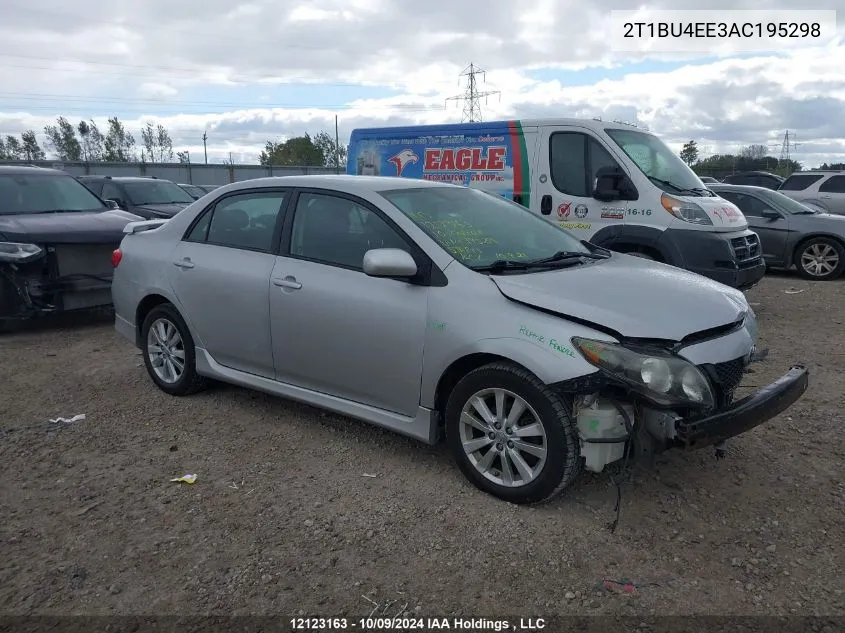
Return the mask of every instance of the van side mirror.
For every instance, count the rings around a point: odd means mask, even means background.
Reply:
[[[780,219],[781,217],[780,213],[772,209],[766,208],[761,213],[762,217],[767,219],[772,220]]]
[[[416,263],[410,253],[401,249],[389,248],[381,248],[367,251],[364,255],[363,262],[363,270],[368,276],[377,277],[388,277],[409,278],[415,276],[418,271]]]
[[[608,202],[619,200],[638,200],[638,194],[634,185],[630,178],[618,167],[602,167],[597,172],[594,186],[593,197],[599,201]]]

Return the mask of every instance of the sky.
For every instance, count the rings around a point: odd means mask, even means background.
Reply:
[[[204,161],[202,136],[207,133],[208,162],[254,163],[266,141],[325,131],[335,134],[335,116],[342,144],[355,127],[461,122],[462,102],[447,98],[463,94],[466,80],[460,73],[471,63],[486,70],[478,89],[495,93],[482,100],[483,119],[576,117],[629,120],[646,126],[676,149],[695,138],[702,156],[735,152],[747,144],[762,144],[779,157],[786,130],[791,136],[790,154],[808,169],[825,162],[845,162],[845,0],[813,0],[812,9],[839,9],[836,26],[823,39],[774,40],[767,51],[749,51],[720,39],[696,52],[617,51],[610,10],[700,9],[700,2],[533,0],[196,0],[76,0],[3,0],[0,43],[0,136],[33,129],[45,147],[44,127],[62,115],[72,122],[91,118],[104,130],[107,116],[119,116],[140,143],[140,129],[145,121],[162,124],[170,131],[175,151],[189,151],[193,162]],[[714,0],[707,5],[728,20],[731,9],[760,9],[759,0]],[[768,0],[766,10],[795,9],[795,2]]]

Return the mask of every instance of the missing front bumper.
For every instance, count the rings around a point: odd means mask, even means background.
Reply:
[[[677,439],[684,448],[695,449],[715,444],[743,433],[782,413],[801,397],[808,387],[809,373],[803,365],[794,365],[789,371],[776,381],[758,391],[707,417],[679,422],[677,428]]]

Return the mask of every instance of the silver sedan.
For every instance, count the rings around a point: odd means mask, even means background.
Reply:
[[[732,404],[733,393],[754,353],[757,321],[742,292],[677,268],[608,251],[581,240],[512,201],[466,187],[407,179],[358,176],[301,176],[250,180],[221,187],[170,219],[132,223],[114,257],[113,295],[117,331],[142,349],[147,372],[160,389],[177,397],[195,393],[211,378],[294,399],[373,423],[432,444],[444,435],[461,471],[478,487],[507,501],[523,503],[547,500],[571,484],[583,468],[598,472],[611,462],[676,447],[712,446],[772,418],[799,398],[807,386],[807,370],[798,366],[750,398]]]

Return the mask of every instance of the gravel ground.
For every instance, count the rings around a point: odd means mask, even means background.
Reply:
[[[767,385],[796,361],[809,364],[811,388],[795,406],[777,419],[730,442],[727,460],[716,461],[712,451],[670,454],[655,470],[642,472],[623,491],[621,522],[614,535],[607,530],[616,496],[610,474],[588,475],[555,503],[531,508],[512,506],[480,493],[462,478],[442,447],[431,448],[357,422],[283,400],[224,385],[182,400],[162,394],[148,379],[136,349],[116,337],[109,322],[18,333],[0,338],[0,459],[3,465],[0,536],[0,612],[7,614],[251,614],[367,615],[378,605],[392,615],[404,605],[414,615],[549,617],[555,614],[770,614],[845,615],[843,522],[845,503],[842,379],[844,282],[810,283],[783,275],[770,277],[748,293],[761,321],[761,345],[771,352],[744,381],[747,387]],[[51,424],[48,419],[82,413],[88,418],[71,424]],[[194,486],[169,482],[185,472],[199,475]]]

